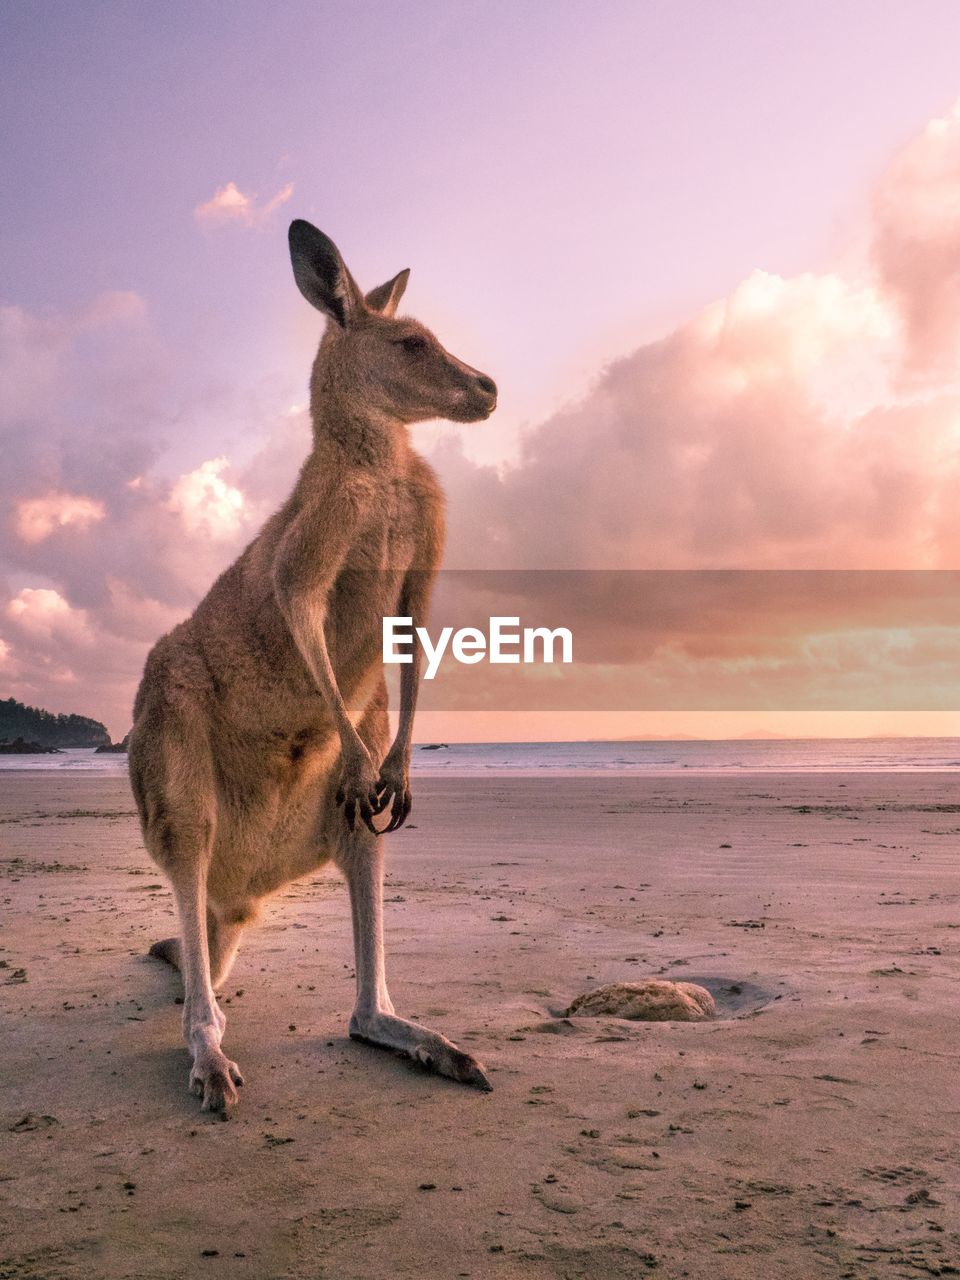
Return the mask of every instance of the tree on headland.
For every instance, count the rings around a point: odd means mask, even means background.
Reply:
[[[76,714],[57,714],[23,704],[12,698],[0,701],[0,742],[11,742],[18,738],[47,747],[96,747],[110,743],[110,737],[105,726],[94,719]]]

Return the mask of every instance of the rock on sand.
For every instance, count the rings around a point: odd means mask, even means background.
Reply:
[[[620,982],[608,984],[577,997],[566,1011],[566,1016],[613,1016],[627,1019],[661,1021],[674,1020],[687,1021],[700,1020],[715,1015],[716,1009],[714,999],[706,989],[693,983],[651,979],[643,982]]]

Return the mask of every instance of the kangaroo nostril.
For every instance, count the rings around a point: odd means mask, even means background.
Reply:
[[[480,388],[486,393],[492,396],[496,395],[497,389],[495,382],[485,375],[478,375],[477,382]]]

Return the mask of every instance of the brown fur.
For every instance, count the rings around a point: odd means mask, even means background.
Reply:
[[[408,424],[440,416],[468,422],[489,416],[495,406],[496,387],[488,378],[451,357],[422,325],[394,314],[408,277],[405,271],[363,298],[333,243],[307,223],[294,222],[290,238],[295,277],[306,298],[330,317],[310,377],[314,445],[290,497],[233,565],[222,574],[190,618],[161,639],[150,653],[135,704],[129,769],[148,851],[174,884],[182,935],[155,945],[153,952],[181,968],[185,984],[184,1030],[194,1056],[190,1085],[211,1109],[234,1102],[241,1073],[221,1051],[224,1018],[212,992],[231,964],[243,926],[256,918],[259,902],[282,886],[334,859],[347,876],[353,909],[359,995],[350,1033],[361,1039],[402,1051],[455,1078],[488,1088],[481,1067],[439,1035],[394,1016],[383,973],[381,908],[382,844],[374,833],[374,816],[389,805],[389,829],[401,825],[410,809],[409,765],[419,663],[401,667],[400,728],[388,750],[387,695],[381,660],[381,617],[405,614],[422,626],[443,545],[443,496],[433,470],[411,447]]]

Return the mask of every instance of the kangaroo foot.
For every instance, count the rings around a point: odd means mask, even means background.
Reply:
[[[493,1087],[480,1063],[470,1055],[458,1049],[454,1044],[438,1033],[391,1014],[377,1013],[363,1015],[353,1014],[349,1031],[351,1038],[367,1044],[401,1053],[419,1063],[431,1071],[482,1091],[491,1091]]]
[[[237,1088],[242,1086],[244,1081],[238,1065],[218,1051],[206,1050],[199,1053],[192,1066],[189,1079],[190,1090],[196,1096],[202,1098],[202,1111],[225,1112],[238,1101]]]

